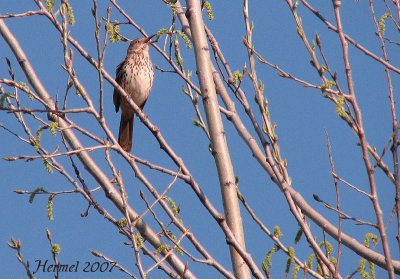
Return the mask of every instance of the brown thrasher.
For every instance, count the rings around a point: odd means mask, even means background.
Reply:
[[[153,84],[154,74],[153,66],[149,54],[149,46],[150,40],[154,35],[148,37],[135,39],[131,42],[127,51],[127,57],[118,66],[116,70],[116,81],[124,90],[137,106],[139,106],[142,110],[149,96]],[[119,130],[118,143],[126,152],[130,152],[132,145],[134,115],[134,111],[130,104],[118,90],[114,88],[113,101],[117,113],[121,106],[121,114]]]

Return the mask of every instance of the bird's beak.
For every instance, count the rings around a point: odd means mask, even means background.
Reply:
[[[154,34],[152,35],[147,37],[144,41],[144,42],[149,44],[152,43],[151,39],[158,34]]]

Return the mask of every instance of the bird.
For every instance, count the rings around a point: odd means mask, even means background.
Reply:
[[[154,35],[142,38],[139,38],[132,40],[127,50],[127,54],[124,60],[116,67],[116,76],[115,80],[124,90],[132,101],[141,109],[143,109],[152,89],[154,77],[154,71],[149,52],[149,44],[152,42],[151,39]],[[113,102],[117,113],[121,107],[121,113],[119,129],[118,142],[122,149],[127,152],[130,152],[132,148],[133,128],[134,118],[134,110],[125,97],[114,87],[113,98]]]

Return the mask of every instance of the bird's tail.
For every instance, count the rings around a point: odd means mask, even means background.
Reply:
[[[130,117],[125,117],[123,113],[121,113],[120,125],[119,130],[118,142],[121,147],[127,152],[131,151],[132,144],[133,130],[134,114]]]

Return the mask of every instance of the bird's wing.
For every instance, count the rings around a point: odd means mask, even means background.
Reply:
[[[118,66],[116,70],[116,76],[115,80],[118,84],[122,86],[123,72],[121,70],[124,65],[125,60],[118,65]],[[113,97],[113,101],[115,108],[116,112],[120,111],[119,110],[120,104],[120,95],[117,89],[115,88],[114,87]]]

